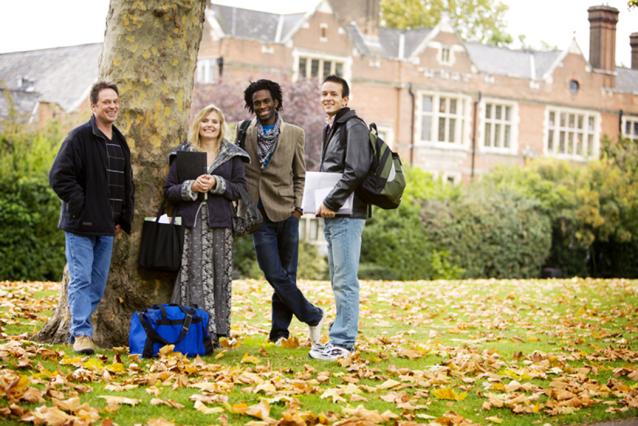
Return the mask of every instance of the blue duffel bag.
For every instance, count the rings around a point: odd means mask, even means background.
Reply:
[[[155,357],[164,345],[175,345],[174,351],[183,353],[188,356],[205,355],[212,353],[212,343],[208,331],[209,314],[205,310],[195,307],[172,304],[162,304],[153,306],[141,312],[134,312],[131,319],[129,335],[129,349],[131,354],[140,354],[143,358]]]

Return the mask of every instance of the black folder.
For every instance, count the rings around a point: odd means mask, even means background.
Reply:
[[[207,173],[207,155],[205,152],[185,151],[178,151],[175,161],[177,161],[177,169],[178,181],[182,182],[186,180],[193,180],[203,174]]]

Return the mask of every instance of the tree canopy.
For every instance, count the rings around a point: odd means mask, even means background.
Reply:
[[[506,26],[504,16],[508,7],[499,0],[381,0],[381,13],[386,26],[399,29],[432,28],[440,22],[442,15],[446,13],[453,28],[463,39],[498,45],[506,45],[512,42],[512,37],[504,30]]]

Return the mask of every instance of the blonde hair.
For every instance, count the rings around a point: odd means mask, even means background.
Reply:
[[[198,112],[195,116],[192,122],[189,134],[189,140],[191,144],[199,148],[201,145],[199,130],[200,122],[208,115],[212,112],[216,112],[220,120],[220,131],[218,140],[220,141],[224,139],[226,124],[225,118],[223,113],[215,104],[210,104],[205,107]]]

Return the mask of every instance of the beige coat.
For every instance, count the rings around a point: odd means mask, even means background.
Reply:
[[[282,221],[288,218],[296,208],[301,208],[305,177],[305,168],[304,151],[305,137],[303,129],[294,125],[286,123],[282,120],[280,130],[280,135],[277,147],[269,164],[265,169],[261,169],[257,152],[257,133],[255,128],[256,120],[254,118],[247,130],[245,148],[251,159],[250,164],[246,166],[246,179],[249,195],[256,203],[260,198],[268,219],[274,222]]]

